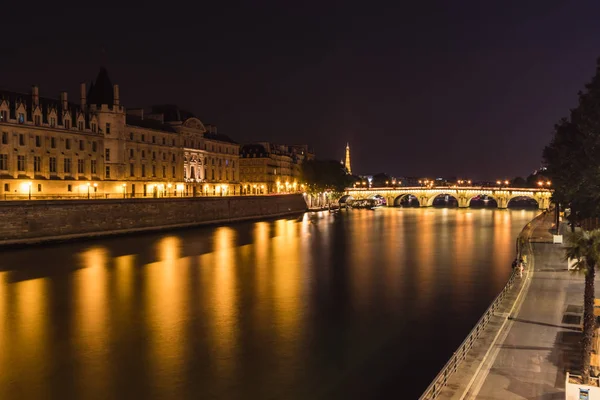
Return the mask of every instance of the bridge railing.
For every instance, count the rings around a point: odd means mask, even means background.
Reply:
[[[481,334],[485,329],[495,312],[499,307],[513,285],[516,279],[518,272],[518,268],[514,268],[508,281],[502,290],[487,309],[463,342],[461,344],[418,400],[433,400],[439,395],[453,373],[455,373],[459,365],[466,357],[468,353],[474,345]],[[527,251],[525,245],[524,236],[530,236],[533,229],[531,222],[523,228],[516,241],[517,258],[520,259],[523,253]],[[536,219],[540,218],[544,214],[540,214]]]

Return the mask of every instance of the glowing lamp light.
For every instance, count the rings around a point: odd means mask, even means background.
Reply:
[[[497,182],[496,180],[496,184],[500,185],[501,183],[502,182],[498,180]]]
[[[172,184],[170,183],[168,183],[167,186],[167,188],[170,188],[168,189],[172,188]]]
[[[95,183],[92,185],[96,188],[99,186],[97,185],[99,184]]]
[[[180,191],[182,191],[184,189],[184,185],[182,184],[177,184],[176,189]]]

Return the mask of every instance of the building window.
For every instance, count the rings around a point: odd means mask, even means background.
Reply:
[[[51,127],[55,127],[56,125],[56,119],[55,117],[51,117],[50,120],[50,125]]]
[[[23,146],[25,145],[24,134],[19,134],[19,145]]]
[[[40,192],[42,191],[42,184],[38,184],[37,187],[37,191]]]
[[[34,172],[40,172],[41,170],[41,157],[39,156],[35,156],[34,159]]]
[[[109,179],[110,177],[110,166],[106,166],[105,171],[105,178]]]
[[[19,155],[18,158],[18,171],[25,171],[25,164],[26,164],[25,160],[25,156],[21,155]]]
[[[163,161],[166,161],[166,153],[162,153],[162,157]]]
[[[84,125],[83,121],[78,121],[78,129],[81,131],[85,130],[84,129]]]
[[[19,124],[23,124],[25,120],[24,115],[23,113],[19,113],[18,116],[18,122]]]
[[[71,159],[69,158],[65,158],[64,161],[64,173],[66,174],[70,174],[71,172]]]
[[[175,146],[175,139],[172,139],[172,146]]]
[[[71,148],[71,139],[66,139],[65,144],[65,148],[68,150],[72,149]]]
[[[56,141],[55,137],[51,137],[50,140],[51,144],[51,148],[56,148]]]
[[[110,149],[106,148],[108,149],[105,149],[105,161],[110,161]]]
[[[141,141],[144,142],[145,140],[145,134],[142,134],[141,137]]]
[[[68,184],[67,188],[68,192],[72,192],[72,185],[70,184]]]
[[[176,176],[176,169],[174,165],[172,168],[172,178],[175,178]]]
[[[80,174],[84,174],[85,172],[85,160],[81,159],[78,159],[78,173]]]
[[[106,123],[106,134],[110,134],[110,127],[111,129],[110,123]]]
[[[141,153],[141,158],[145,158],[145,150],[142,150]]]
[[[146,176],[145,165],[146,164],[142,164],[141,167],[141,176],[144,177]]]
[[[92,142],[92,151],[95,152],[97,151],[97,142]]]
[[[2,144],[8,144],[8,132],[2,132]]]
[[[5,192],[9,192],[10,191],[10,187],[8,183],[5,183],[4,186],[4,190]]]
[[[176,160],[176,155],[174,154],[172,154],[172,162],[175,162]]]
[[[96,174],[97,168],[97,161],[95,160],[91,160],[91,174]]]
[[[97,127],[96,123],[92,123],[91,126],[92,133],[93,131],[94,133],[97,131]]]
[[[85,147],[85,142],[84,140],[80,140],[79,143],[79,149],[80,151],[84,151]]]
[[[56,173],[57,171],[57,164],[56,157],[50,157],[49,160],[49,172],[52,173]]]
[[[130,149],[129,154],[130,158],[134,158],[134,149]]]
[[[166,166],[163,165],[162,168],[163,178],[166,178],[167,176],[166,170]]]
[[[152,152],[152,159],[155,160],[156,160],[156,152]]]
[[[236,161],[232,160],[232,168],[235,168],[235,162]]]
[[[0,170],[8,170],[8,154],[0,154]]]
[[[36,147],[41,147],[41,137],[38,135],[36,135],[35,139],[35,143]]]
[[[134,165],[132,162],[130,165],[130,175],[132,178],[135,174],[134,173]]]
[[[213,168],[212,173],[212,178],[210,179],[215,180],[215,172]]]
[[[130,140],[133,141],[134,140],[134,136],[133,132],[130,132],[130,136],[129,134],[130,138]]]
[[[154,165],[152,165],[152,177],[156,177],[156,166]]]
[[[162,145],[166,145],[166,138],[163,137],[162,140]]]
[[[152,139],[152,143],[155,144],[156,142],[156,138],[153,134]]]
[[[36,126],[39,126],[41,123],[41,119],[40,115],[35,115],[34,118],[34,122]]]
[[[7,122],[7,111],[3,110],[4,111],[0,111],[0,122]]]
[[[64,121],[65,129],[70,129],[70,122],[69,120],[66,120]]]

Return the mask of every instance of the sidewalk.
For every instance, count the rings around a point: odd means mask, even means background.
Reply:
[[[583,310],[583,274],[567,271],[563,245],[552,244],[552,235],[549,230],[553,223],[551,214],[532,227],[531,237],[534,271],[528,271],[520,298],[516,299],[510,316],[499,315],[503,320],[503,326],[489,334],[495,341],[488,337],[486,354],[478,357],[479,364],[469,378],[466,371],[457,371],[455,383],[451,381],[439,397],[447,399],[564,399],[565,372],[579,369],[580,352],[579,348],[580,332]]]

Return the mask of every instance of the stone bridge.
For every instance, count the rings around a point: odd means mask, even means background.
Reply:
[[[507,208],[508,204],[512,199],[524,197],[534,199],[538,204],[539,209],[548,209],[552,192],[550,189],[541,188],[479,187],[385,187],[381,188],[347,188],[343,197],[344,201],[349,198],[358,199],[374,198],[377,195],[384,197],[388,206],[394,206],[399,204],[403,197],[410,195],[416,197],[421,207],[427,207],[432,206],[435,198],[441,195],[447,195],[455,198],[458,203],[458,207],[463,208],[469,207],[472,199],[484,195],[493,199],[497,202],[498,208],[503,209]]]

